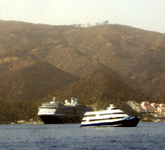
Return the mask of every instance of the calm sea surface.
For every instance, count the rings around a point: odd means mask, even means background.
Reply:
[[[131,149],[140,150],[165,150],[165,122],[149,123],[142,123],[140,122],[137,127],[121,128],[123,127],[114,128],[116,127],[106,127],[84,128],[79,128],[80,124],[74,124],[52,125],[0,125],[0,150],[50,150],[54,149],[61,150],[85,150],[83,149],[92,150],[127,150]]]

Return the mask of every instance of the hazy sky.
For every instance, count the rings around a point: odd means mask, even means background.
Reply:
[[[22,21],[26,22],[47,24],[56,25],[86,24],[89,23],[93,25],[97,23],[101,23],[108,19],[109,24],[119,24],[126,25],[147,30],[165,33],[165,0],[0,0],[0,20],[9,20]]]

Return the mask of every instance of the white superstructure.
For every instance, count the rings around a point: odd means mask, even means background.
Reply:
[[[117,126],[121,126],[126,125],[125,122],[126,120],[130,120],[129,121],[136,118],[137,117],[130,117],[121,110],[116,107],[115,108],[113,104],[110,104],[110,107],[107,108],[107,110],[98,111],[88,112],[85,113],[81,123],[81,127],[86,126],[110,126],[108,125]],[[139,122],[138,120],[137,124]]]
[[[42,106],[39,107],[39,111],[38,113],[39,117],[41,115],[51,115],[55,114],[57,108],[59,104],[57,103],[55,97],[53,97],[53,101],[48,103],[43,103]]]
[[[71,101],[70,103],[68,100],[65,100],[65,104],[64,105],[57,102],[56,103],[56,99],[57,98],[53,97],[53,101],[52,101],[48,103],[43,103],[42,106],[39,107],[39,110],[38,115],[54,115],[56,113],[56,109],[59,107],[68,106],[75,106],[79,105],[78,102],[78,98],[73,98],[72,96]],[[60,113],[60,115],[64,115],[62,114]]]
[[[65,100],[65,104],[64,104],[57,102],[56,101],[55,97],[54,97],[52,102],[46,103],[44,103],[40,106],[39,107],[38,115],[45,124],[51,124],[68,123],[80,123],[83,116],[86,111],[93,111],[93,109],[84,105],[79,104],[78,102],[78,98],[71,98],[71,101]]]

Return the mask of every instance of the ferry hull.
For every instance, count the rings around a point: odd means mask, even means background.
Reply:
[[[62,116],[48,115],[41,115],[39,116],[44,123],[45,124],[63,124],[76,123],[80,123],[82,118],[80,117],[75,117],[77,116],[71,117],[73,116],[69,117],[71,116]]]
[[[120,120],[122,121],[108,122],[97,123],[85,124],[81,124],[80,128],[81,127],[90,127],[94,126],[92,127],[97,126],[105,126],[120,127],[136,127],[140,120],[139,118],[135,117],[131,119]]]

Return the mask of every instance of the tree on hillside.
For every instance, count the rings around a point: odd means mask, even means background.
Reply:
[[[90,27],[92,25],[89,23],[87,23],[87,26]]]
[[[96,26],[101,25],[103,24],[101,23],[96,23]]]
[[[103,22],[104,26],[106,23],[107,25],[109,21],[107,20]]]
[[[77,24],[77,27],[81,27],[81,24]]]

